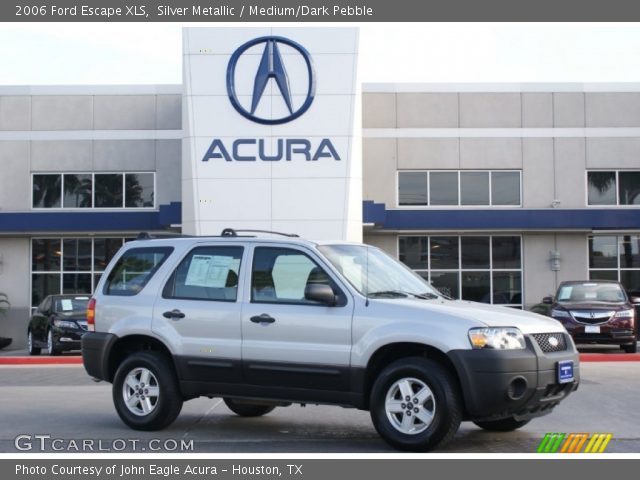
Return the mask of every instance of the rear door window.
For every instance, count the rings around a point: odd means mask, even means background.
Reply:
[[[193,249],[184,259],[177,268],[168,282],[163,292],[163,298],[169,298],[191,300],[236,301],[243,248],[235,246],[208,246]]]
[[[133,248],[125,252],[119,259],[109,274],[103,290],[104,295],[133,296],[140,292],[168,257],[173,250],[173,247],[150,247],[146,248]]]

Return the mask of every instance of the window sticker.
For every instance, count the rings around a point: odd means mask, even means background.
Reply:
[[[61,306],[63,311],[72,311],[73,309],[73,303],[71,299],[62,299],[61,302]]]
[[[233,258],[227,256],[205,255],[194,255],[191,260],[185,281],[185,286],[194,286],[220,288],[224,288]]]

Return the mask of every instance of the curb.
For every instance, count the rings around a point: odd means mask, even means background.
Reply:
[[[35,356],[31,357],[19,356],[13,357],[0,357],[0,365],[77,365],[82,365],[82,357],[39,357]]]
[[[640,354],[630,354],[620,353],[618,354],[580,354],[580,361],[583,362],[640,362]]]
[[[0,365],[82,365],[82,357],[54,357],[22,356],[17,356],[13,357],[0,357]],[[590,354],[582,353],[580,356],[580,362],[640,362],[640,354],[604,354],[600,353]]]

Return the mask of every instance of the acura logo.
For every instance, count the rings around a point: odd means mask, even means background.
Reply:
[[[250,41],[239,47],[232,55],[227,68],[227,90],[229,98],[234,108],[247,119],[262,124],[270,125],[286,123],[297,118],[309,109],[314,99],[315,91],[315,72],[312,60],[308,51],[298,43],[284,37],[276,36],[264,36]],[[236,88],[236,70],[239,60],[250,48],[264,43],[264,48],[261,59],[254,78],[250,106],[245,106],[240,102]],[[290,82],[280,46],[285,46],[289,47],[302,57],[306,66],[307,76],[307,85],[306,94],[301,105],[296,107],[291,91]],[[266,88],[270,80],[273,80],[284,103],[288,114],[278,118],[265,118],[256,114]]]
[[[593,312],[590,312],[590,318],[594,319],[595,317],[596,319],[596,315],[595,312],[591,311]]]

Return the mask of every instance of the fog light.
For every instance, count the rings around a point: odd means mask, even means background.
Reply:
[[[524,377],[520,376],[513,379],[510,383],[507,390],[507,397],[511,400],[517,400],[521,399],[524,395],[526,391],[528,385],[527,381]]]

